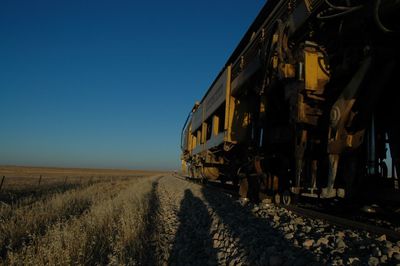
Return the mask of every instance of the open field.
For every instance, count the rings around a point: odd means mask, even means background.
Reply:
[[[99,179],[118,177],[131,177],[146,176],[159,173],[160,172],[155,172],[135,170],[107,169],[96,169],[74,168],[61,168],[39,167],[9,166],[0,166],[0,177],[5,176],[6,178],[5,183],[2,188],[6,187],[9,189],[21,189],[21,187],[27,187],[33,185],[37,185],[41,175],[42,177],[41,184],[48,184],[63,183],[66,181],[70,183],[81,181],[86,181],[92,179],[92,181]]]
[[[125,170],[115,169],[94,169],[72,168],[28,167],[14,166],[0,166],[0,183],[5,176],[2,186],[0,186],[0,202],[10,204],[14,204],[20,201],[30,198],[38,198],[50,194],[92,184],[98,182],[108,181],[113,182],[121,179],[125,179],[155,175],[161,173],[156,171]]]
[[[100,178],[95,182],[90,182],[60,190],[43,191],[40,197],[30,197],[21,199],[14,203],[0,203],[0,265],[344,265],[376,265],[380,263],[397,264],[400,260],[400,241],[396,243],[387,241],[385,236],[372,235],[368,232],[338,227],[320,219],[302,217],[284,208],[263,201],[260,205],[244,204],[229,195],[215,189],[184,181],[168,174],[154,173],[128,177]]]
[[[142,258],[144,249],[141,245],[147,241],[145,232],[149,217],[149,206],[151,202],[148,198],[151,193],[153,183],[160,173],[156,172],[121,170],[71,169],[18,167],[0,167],[1,175],[6,175],[12,186],[4,186],[0,194],[0,264],[28,264],[32,265],[53,264],[104,264],[112,261],[118,264],[134,264],[136,260]],[[10,202],[1,200],[12,194],[21,196]],[[69,184],[64,184],[65,176],[69,177]],[[42,175],[42,184],[38,185],[39,175]]]

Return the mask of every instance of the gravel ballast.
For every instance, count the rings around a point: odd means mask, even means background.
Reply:
[[[195,184],[171,176],[167,176],[158,180],[155,186],[154,204],[155,208],[152,213],[153,224],[152,228],[153,240],[149,247],[149,253],[153,253],[153,257],[150,261],[165,265],[379,265],[384,264],[395,265],[400,263],[400,242],[394,243],[387,240],[385,236],[374,236],[367,232],[340,228],[321,220],[301,217],[286,209],[264,201],[258,205],[248,204],[244,206],[241,202],[222,192]]]

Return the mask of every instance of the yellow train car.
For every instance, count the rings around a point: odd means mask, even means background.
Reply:
[[[398,36],[400,28],[397,17],[400,13],[400,2],[395,0],[377,1],[342,1],[334,4],[327,0],[276,1],[270,0],[265,5],[200,102],[194,105],[182,130],[182,170],[187,176],[208,180],[231,181],[239,186],[241,195],[256,200],[260,191],[267,192],[288,204],[293,195],[323,198],[366,198],[398,200],[399,196],[397,181],[400,163],[399,151],[400,133],[398,118],[390,116],[397,111],[397,93],[395,87],[388,84],[398,84],[400,45]]]

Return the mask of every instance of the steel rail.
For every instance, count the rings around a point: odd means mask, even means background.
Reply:
[[[300,216],[304,216],[315,219],[320,219],[324,220],[333,225],[336,225],[345,228],[349,228],[366,231],[377,235],[378,236],[385,235],[389,240],[396,241],[400,241],[400,233],[390,229],[377,226],[370,224],[357,221],[325,213],[296,206],[294,205],[290,205],[288,206],[282,206],[285,208]]]

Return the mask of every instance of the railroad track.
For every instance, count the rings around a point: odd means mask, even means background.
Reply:
[[[303,208],[298,206],[292,205],[287,206],[282,206],[285,208],[300,216],[305,216],[314,219],[321,219],[326,221],[333,225],[339,226],[345,228],[350,228],[358,230],[363,230],[378,235],[376,236],[386,235],[386,238],[392,241],[400,241],[400,233],[390,229],[379,226],[373,225],[368,223],[356,221],[355,220],[342,217],[326,213],[320,211],[316,211],[308,208]]]
[[[353,219],[349,218],[342,217],[334,214],[330,214],[325,212],[312,209],[295,205],[291,205],[287,206],[280,204],[280,206],[298,215],[303,217],[307,217],[313,219],[319,219],[324,220],[330,224],[341,227],[345,229],[352,229],[364,231],[374,234],[378,236],[385,235],[388,240],[395,241],[400,241],[400,232],[383,227],[371,224],[371,223],[357,221]],[[217,189],[223,193],[231,195],[235,199],[239,199],[239,194],[233,190],[233,186],[231,189],[219,183],[215,182],[211,182],[203,183],[197,179],[193,179],[175,174],[174,177],[189,182],[208,187],[213,189]]]

